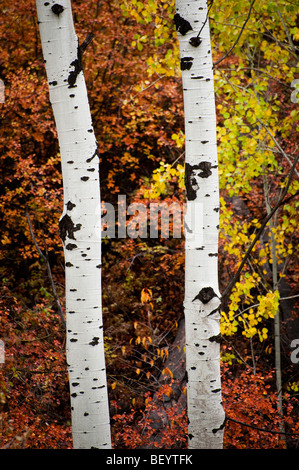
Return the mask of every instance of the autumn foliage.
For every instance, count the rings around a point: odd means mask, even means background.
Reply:
[[[5,362],[0,365],[0,448],[72,448],[68,379],[65,358],[65,333],[45,263],[37,251],[28,223],[32,224],[35,241],[48,260],[60,303],[64,309],[64,263],[62,246],[58,233],[58,222],[62,211],[63,193],[58,142],[50,104],[37,24],[34,1],[7,2],[2,5],[1,26],[0,77],[5,85],[5,102],[0,104],[0,193],[1,253],[0,339],[5,343]],[[83,59],[92,116],[99,147],[102,200],[117,205],[118,195],[126,194],[128,203],[158,201],[184,203],[184,128],[181,84],[174,28],[169,31],[173,2],[160,1],[155,23],[151,9],[143,14],[140,4],[147,3],[153,8],[154,2],[133,2],[140,10],[131,12],[127,2],[72,0],[77,35],[82,42],[89,32],[95,33]],[[298,153],[298,104],[290,100],[299,52],[299,17],[288,2],[279,2],[279,12],[272,21],[273,2],[267,1],[253,10],[251,21],[234,50],[215,67],[215,84],[218,125],[219,167],[221,194],[219,275],[221,292],[225,290],[267,213],[267,202],[274,208]],[[103,270],[103,317],[113,443],[116,448],[187,448],[187,423],[184,379],[178,381],[168,363],[171,351],[184,348],[182,343],[174,343],[183,314],[184,282],[184,239],[143,238],[104,239],[102,244]],[[295,171],[284,202],[278,209],[271,229],[275,239],[274,252],[268,225],[253,250],[239,278],[222,302],[222,352],[223,402],[227,417],[224,443],[226,448],[274,448],[299,447],[298,402],[299,385],[298,366],[290,361],[291,339],[299,337],[298,308],[298,179]],[[220,60],[233,43],[246,17],[238,2],[219,6],[216,1],[210,13],[214,61]],[[274,318],[279,310],[281,321],[281,342],[283,417],[278,413],[275,367]],[[273,264],[278,268],[279,286],[273,286]],[[280,434],[282,424],[287,435]]]

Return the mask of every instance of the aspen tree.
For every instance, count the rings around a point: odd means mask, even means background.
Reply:
[[[188,383],[187,391],[189,448],[208,449],[222,448],[225,417],[221,397],[220,358],[220,315],[219,311],[220,299],[218,284],[218,258],[219,202],[218,167],[216,133],[216,120],[212,61],[207,4],[205,0],[176,0],[174,17],[179,41],[183,89],[185,124],[185,180],[187,200],[187,207],[185,225],[186,242],[185,247],[186,258],[185,265],[185,296],[184,303],[186,334],[186,364]]]
[[[70,387],[72,418],[73,445],[75,449],[93,448],[111,448],[111,443],[104,349],[101,294],[101,214],[98,153],[96,140],[92,123],[86,87],[82,69],[82,53],[84,48],[79,46],[73,23],[71,4],[70,0],[51,1],[37,0],[37,12],[42,46],[48,81],[50,97],[56,124],[60,148],[64,193],[64,209],[59,224],[60,236],[63,242],[65,257],[66,320],[67,332],[66,348]]]

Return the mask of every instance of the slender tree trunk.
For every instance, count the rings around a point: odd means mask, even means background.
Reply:
[[[64,210],[59,223],[60,235],[64,245],[65,260],[66,292],[67,354],[71,400],[73,440],[74,448],[111,448],[108,399],[104,351],[101,294],[101,216],[98,154],[81,62],[83,49],[78,46],[78,39],[74,30],[70,0],[60,0],[59,4],[52,1],[37,0],[36,4],[43,52],[49,85],[50,97],[56,123],[59,141],[63,176],[64,196]]]
[[[218,285],[218,257],[219,201],[218,168],[216,133],[216,120],[212,62],[207,5],[205,0],[176,0],[176,12],[175,19],[180,47],[185,119],[185,149],[186,153],[185,176],[187,198],[186,233],[185,299],[184,303],[186,327],[186,367],[188,379],[187,397],[189,426],[189,448],[208,449],[222,448],[224,423],[225,419],[221,396],[220,359],[220,316],[219,312],[220,296]]]
[[[278,309],[274,318],[274,335],[275,357],[276,384],[277,392],[277,404],[278,410],[281,420],[280,425],[281,437],[286,447],[286,438],[283,414],[282,391],[281,357],[281,349],[280,320],[280,313]],[[276,227],[277,212],[269,221],[270,237],[270,241],[272,257],[272,266],[273,288],[274,292],[278,290],[278,274],[277,251],[275,236],[272,229]],[[269,215],[272,209],[269,202],[269,191],[266,174],[264,172],[263,176],[264,190],[267,214]]]

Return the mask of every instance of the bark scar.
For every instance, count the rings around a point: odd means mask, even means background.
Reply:
[[[77,59],[71,62],[70,67],[74,67],[74,70],[70,72],[69,76],[68,77],[69,88],[73,88],[77,85],[75,85],[77,78],[79,74],[83,69],[82,62],[82,56],[88,45],[94,37],[93,33],[89,33],[81,45],[78,45],[77,52]]]
[[[179,15],[177,12],[174,16],[174,20],[177,31],[184,36],[185,35],[186,35],[188,31],[192,30],[192,27],[190,23]]]
[[[223,423],[219,426],[221,427],[212,429],[213,434],[216,434],[217,432],[222,430],[223,429],[224,429],[226,422],[226,418],[225,416]]]
[[[193,64],[194,57],[185,57],[183,58],[182,58],[180,62],[182,72],[184,70],[190,70]]]
[[[55,15],[59,16],[64,10],[64,7],[62,5],[55,3],[57,4],[54,4],[51,8],[51,9]]]
[[[59,235],[63,242],[65,242],[67,235],[69,239],[71,239],[75,240],[74,232],[75,232],[81,229],[82,224],[76,224],[76,227],[74,224],[71,218],[68,214],[65,214],[61,220],[59,222]]]
[[[203,287],[195,297],[193,300],[193,302],[198,299],[199,300],[204,304],[207,304],[212,298],[217,297],[217,296],[212,287]]]
[[[215,342],[219,344],[221,343],[222,339],[220,332],[218,335],[212,336],[209,338],[210,343],[211,342]]]
[[[208,178],[212,174],[211,169],[211,163],[204,161],[196,165],[191,165],[187,163],[185,165],[185,184],[187,195],[187,200],[192,200],[196,199],[196,195],[199,188],[197,177],[204,178]]]
[[[94,346],[98,344],[99,344],[99,337],[93,337],[92,341],[88,343],[91,345]]]
[[[98,148],[97,146],[94,152],[91,157],[86,160],[87,163],[90,163],[96,156],[99,157],[99,153]]]
[[[193,173],[194,167],[187,163],[185,165],[185,179],[186,195],[188,200],[192,200],[196,199],[197,190],[199,189],[195,178]]]

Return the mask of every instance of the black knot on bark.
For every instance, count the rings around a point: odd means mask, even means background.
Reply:
[[[200,37],[196,36],[194,37],[192,37],[189,41],[190,45],[194,47],[198,47],[201,43],[202,41]]]
[[[217,297],[216,293],[214,292],[213,288],[209,287],[206,287],[202,288],[193,300],[193,301],[198,300],[200,300],[203,304],[207,304],[213,297]]]
[[[192,57],[185,57],[180,60],[181,70],[190,70],[192,67],[194,58]]]
[[[59,222],[59,235],[63,242],[65,242],[67,236],[71,239],[75,240],[74,232],[75,232],[81,229],[82,225],[83,224],[76,224],[76,227],[74,224],[71,218],[68,214],[65,214]]]
[[[64,10],[64,7],[62,5],[58,4],[54,4],[51,8],[51,9],[55,15],[59,16]]]
[[[188,31],[192,30],[192,27],[190,23],[179,15],[177,12],[174,16],[174,20],[176,27],[177,31],[184,36],[185,35],[189,32]]]

